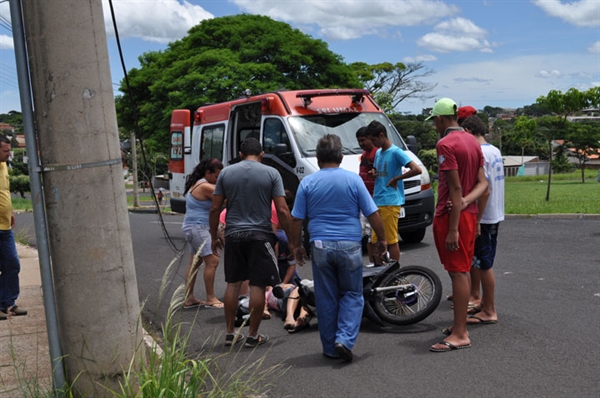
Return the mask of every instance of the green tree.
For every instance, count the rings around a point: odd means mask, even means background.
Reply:
[[[398,114],[392,114],[389,118],[405,141],[408,135],[413,135],[417,139],[419,150],[435,149],[438,139],[438,135],[435,129],[431,125],[430,123],[424,123],[414,118],[405,117]]]
[[[501,119],[494,120],[489,129],[489,137],[488,141],[493,145],[499,148],[500,152],[505,155],[512,154],[507,151],[506,138],[510,136],[510,132],[511,132],[513,128],[512,124],[505,120]],[[486,125],[490,125],[486,120]]]
[[[426,68],[422,62],[402,63],[399,62],[395,64],[387,62],[372,65],[362,62],[355,62],[350,65],[362,83],[364,88],[373,93],[374,98],[386,113],[394,113],[401,102],[410,98],[416,98],[424,100],[434,98],[429,94],[438,84],[426,83],[420,80],[435,73],[432,69]]]
[[[420,150],[417,157],[421,160],[424,165],[432,175],[438,173],[437,152],[435,148],[434,149]]]
[[[506,113],[505,109],[499,107],[485,106],[483,109],[483,113],[487,115],[489,117],[493,118],[497,117],[497,115],[501,114]]]
[[[565,133],[566,120],[560,117],[554,116],[543,116],[537,120],[539,129],[538,130],[543,136],[547,146],[550,167],[548,169],[548,180],[546,196],[546,201],[550,201],[550,191],[552,176],[552,169],[554,149],[554,141],[559,137]]]
[[[23,120],[22,113],[17,111],[12,110],[6,114],[0,114],[0,123],[5,123],[11,125],[15,130],[15,134],[23,134]]]
[[[584,108],[593,104],[598,100],[597,90],[590,90],[584,93],[574,88],[571,88],[563,94],[560,90],[552,90],[545,96],[540,97],[535,101],[555,114],[559,118],[543,117],[542,131],[548,144],[549,151],[550,165],[552,165],[553,143],[560,131],[566,134],[567,118],[568,116],[577,112]],[[552,170],[550,166],[548,174],[548,184],[546,198],[549,202]]]
[[[125,93],[116,99],[118,117],[120,126],[130,131],[135,130],[135,120],[139,120],[140,132],[148,145],[150,136],[155,142],[157,152],[167,152],[170,113],[174,109],[195,109],[203,104],[227,101],[241,97],[247,89],[256,94],[281,89],[336,88],[358,88],[362,85],[352,70],[343,61],[342,57],[330,51],[326,42],[311,37],[285,23],[276,21],[264,16],[243,14],[205,20],[190,29],[187,36],[182,39],[169,44],[165,51],[144,53],[140,58],[140,68],[129,71],[130,95],[123,79],[120,90]],[[137,117],[131,110],[129,94],[138,108]]]
[[[514,129],[521,151],[522,164],[524,163],[523,160],[524,156],[525,148],[531,148],[535,147],[535,133],[537,129],[537,123],[535,119],[531,119],[525,116],[519,116],[515,121]]]
[[[596,155],[600,153],[600,123],[596,122],[583,122],[581,123],[569,123],[565,138],[567,146],[573,149],[571,156],[577,158],[579,166],[581,170],[581,179],[582,183],[585,183],[585,163],[590,160],[591,155]]]

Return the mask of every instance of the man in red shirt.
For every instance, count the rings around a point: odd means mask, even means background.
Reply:
[[[436,146],[437,151],[439,176],[438,197],[433,226],[434,239],[440,260],[448,272],[452,282],[454,313],[454,321],[453,326],[443,330],[449,337],[429,348],[434,352],[446,352],[471,346],[466,326],[468,303],[470,291],[470,272],[477,229],[479,206],[483,211],[485,207],[486,195],[482,200],[478,201],[487,191],[488,185],[483,167],[484,159],[480,146],[475,138],[459,126],[457,120],[457,104],[449,98],[443,98],[436,103],[428,120],[433,119],[436,129],[441,137]]]
[[[359,145],[363,152],[360,159],[359,171],[359,175],[363,180],[367,189],[372,197],[374,191],[375,179],[370,172],[374,167],[375,156],[377,151],[379,148],[373,144],[368,135],[366,126],[357,129],[356,136]],[[380,262],[375,259],[373,255],[375,246],[372,242],[371,226],[365,216],[361,216],[361,223],[363,224],[363,228],[366,229],[368,237],[367,249],[369,262],[365,267],[371,267]]]

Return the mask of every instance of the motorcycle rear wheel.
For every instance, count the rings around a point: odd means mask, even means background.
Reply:
[[[384,287],[412,284],[414,288],[414,294],[408,294],[396,291],[391,291],[378,293],[371,301],[374,310],[381,319],[391,324],[398,325],[408,325],[420,322],[432,314],[439,304],[442,296],[442,284],[436,273],[427,268],[420,266],[406,266],[399,269],[384,278],[379,286]]]

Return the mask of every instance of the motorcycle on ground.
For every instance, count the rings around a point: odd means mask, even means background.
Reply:
[[[363,268],[363,287],[364,303],[363,316],[380,326],[386,326],[390,324],[403,326],[418,323],[431,315],[438,306],[442,295],[442,284],[436,273],[426,267],[415,265],[401,267],[398,262],[392,260],[384,264],[370,268]],[[297,281],[300,287],[299,292],[303,305],[307,306],[316,317],[318,310],[315,306],[314,293],[309,283],[305,281]]]

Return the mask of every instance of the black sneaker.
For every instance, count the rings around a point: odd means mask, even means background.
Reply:
[[[248,337],[246,338],[245,345],[246,348],[253,348],[266,343],[270,340],[268,336],[259,334],[256,338]]]
[[[8,317],[6,312],[1,310],[0,311],[0,320],[7,320]]]
[[[347,362],[351,362],[353,358],[353,356],[352,351],[343,344],[338,342],[336,342],[334,346],[334,348],[339,355],[339,357],[343,360]]]
[[[243,334],[239,333],[235,333],[233,334],[226,334],[226,337],[225,346],[232,346],[242,341],[245,337]]]

